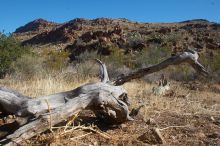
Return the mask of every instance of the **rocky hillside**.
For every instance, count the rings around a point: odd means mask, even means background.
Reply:
[[[41,19],[37,19],[26,24],[25,25],[18,28],[17,28],[13,34],[14,34],[14,36],[22,40],[22,41],[33,38],[34,36],[47,31],[51,31],[51,30],[56,28],[56,27],[60,25],[58,23],[50,22],[46,20],[39,18]]]
[[[122,50],[126,53],[139,51],[145,48],[157,47],[172,48],[174,54],[175,53],[188,47],[192,47],[197,48],[198,51],[207,52],[211,54],[220,51],[220,24],[201,19],[192,20],[175,23],[143,23],[131,21],[124,19],[99,18],[91,20],[79,18],[61,24],[53,23],[42,19],[38,19],[16,29],[14,36],[21,40],[25,45],[27,44],[36,46],[40,46],[50,44],[54,44],[60,46],[62,46],[61,49],[67,49],[75,55],[77,55],[85,51],[96,51],[101,54],[106,55],[111,53],[112,48],[117,48]]]
[[[31,22],[30,22],[23,26],[16,29],[15,33],[19,33],[32,32],[40,33],[45,31],[49,31],[50,30],[58,25],[57,23],[50,22],[43,19],[38,19],[36,20],[35,20]]]

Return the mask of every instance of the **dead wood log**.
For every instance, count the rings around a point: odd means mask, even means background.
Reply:
[[[22,140],[28,139],[34,136],[43,132],[48,129],[50,129],[50,126],[55,125],[65,120],[72,115],[84,109],[98,110],[95,108],[99,108],[100,105],[102,101],[98,95],[91,98],[91,96],[86,94],[77,97],[73,100],[70,101],[63,106],[57,108],[53,110],[51,110],[51,113],[47,113],[40,115],[37,119],[29,121],[29,123],[23,126],[17,130],[12,134],[8,136],[4,139],[0,141],[2,144],[6,144],[11,145],[13,144],[22,142]],[[117,122],[121,122],[119,120],[122,122],[126,121],[128,113],[126,113],[128,109],[121,109],[124,107],[119,104],[118,103],[118,106],[116,101],[109,101],[109,103],[113,103],[113,105],[104,105],[111,108],[111,106],[116,113],[117,117],[118,116]],[[100,97],[105,100],[106,100],[105,97]],[[112,102],[116,102],[115,106],[115,103]]]
[[[193,66],[196,70],[202,73],[207,74],[203,66],[197,61],[199,55],[195,52],[189,51],[176,56],[171,57],[164,61],[156,65],[152,66],[148,68],[139,69],[138,71],[131,73],[125,76],[121,76],[114,81],[110,83],[106,67],[100,60],[96,60],[100,65],[101,78],[101,82],[95,83],[90,83],[79,87],[73,90],[40,97],[34,98],[27,97],[20,94],[15,91],[5,88],[0,88],[0,103],[1,107],[5,113],[9,114],[15,114],[18,118],[23,120],[17,120],[17,122],[20,127],[11,134],[1,139],[0,140],[0,144],[8,145],[12,145],[21,143],[22,141],[30,138],[51,128],[50,127],[60,123],[70,117],[74,114],[84,109],[88,109],[93,111],[97,116],[101,116],[102,118],[107,119],[113,123],[122,123],[129,120],[134,120],[129,116],[127,91],[123,87],[119,86],[126,82],[160,70],[170,65],[176,65],[181,63],[186,62]]]
[[[11,89],[6,88],[4,87],[0,87],[0,107],[1,107],[0,109],[4,111],[1,112],[4,112],[8,114],[14,113],[20,109],[21,109],[22,105],[22,103],[26,101],[30,98],[19,93]]]
[[[120,86],[115,86],[107,83],[109,80],[106,67],[101,61],[97,60],[101,67],[101,78],[102,82],[94,83],[90,83],[79,87],[73,90],[65,92],[58,93],[46,96],[42,96],[37,98],[32,98],[26,97],[12,90],[5,88],[0,88],[0,104],[5,113],[15,114],[17,117],[25,119],[20,122],[18,120],[18,125],[20,125],[16,131],[0,140],[0,144],[11,145],[18,143],[22,141],[30,138],[38,134],[47,130],[52,126],[64,121],[74,114],[84,109],[88,109],[93,111],[97,115],[102,115],[102,117],[106,118],[115,124],[124,122],[130,120],[134,120],[129,116],[129,112],[127,103],[127,91]]]
[[[129,113],[127,105],[124,102],[117,98],[120,94],[124,94],[126,92],[123,88],[106,84],[101,82],[102,83],[88,84],[80,87],[74,90],[47,96],[41,97],[34,99],[29,99],[24,102],[21,100],[23,103],[20,109],[15,111],[9,111],[19,116],[23,117],[23,116],[32,118],[35,120],[29,119],[29,123],[21,127],[12,134],[3,139],[0,143],[5,144],[19,143],[23,140],[31,138],[37,134],[49,129],[50,125],[54,125],[66,120],[70,116],[84,109],[89,109],[97,113],[106,113],[114,123],[121,123],[133,119],[129,117]],[[48,113],[48,108],[51,108],[50,113]],[[3,94],[9,96],[13,97],[9,94]],[[14,104],[13,102],[10,104]],[[17,102],[20,103],[20,101]]]

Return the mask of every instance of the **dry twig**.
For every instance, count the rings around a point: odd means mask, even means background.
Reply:
[[[166,130],[170,128],[181,128],[190,127],[187,125],[183,126],[170,126],[163,128],[157,128],[161,131]]]
[[[49,103],[47,99],[45,99],[45,101],[48,107],[49,116],[50,116],[49,124],[49,128],[52,133],[53,133],[52,127],[52,123],[51,110]]]

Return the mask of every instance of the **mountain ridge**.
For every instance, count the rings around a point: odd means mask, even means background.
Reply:
[[[79,54],[85,51],[96,51],[102,54],[106,55],[110,53],[112,47],[118,48],[124,50],[125,52],[138,51],[151,46],[162,47],[171,47],[174,52],[183,50],[187,47],[192,47],[197,48],[198,51],[219,51],[220,47],[220,24],[203,19],[196,19],[170,23],[151,23],[131,21],[124,18],[112,19],[114,18],[101,18],[91,19],[77,18],[63,23],[52,22],[42,19],[38,19],[28,23],[21,27],[17,28],[13,35],[22,41],[24,45],[30,44],[28,45],[41,46],[47,44],[53,44],[58,45],[62,44],[62,49],[66,49],[75,54]],[[23,35],[22,39],[18,38]]]

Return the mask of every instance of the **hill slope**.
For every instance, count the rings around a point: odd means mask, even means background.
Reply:
[[[211,53],[218,51],[220,48],[220,24],[201,19],[197,19],[174,23],[143,23],[131,21],[124,19],[99,18],[91,20],[79,18],[60,24],[54,23],[41,19],[35,20],[19,28],[14,32],[14,36],[23,41],[23,44],[29,44],[39,46],[51,44],[60,45],[62,49],[67,49],[77,55],[87,50],[89,51],[94,50],[102,54],[106,55],[110,54],[112,48],[119,48],[125,51],[125,53],[137,51],[154,46],[159,47],[167,47],[172,48],[174,53],[187,47],[193,47],[198,49],[198,51],[203,51]]]

